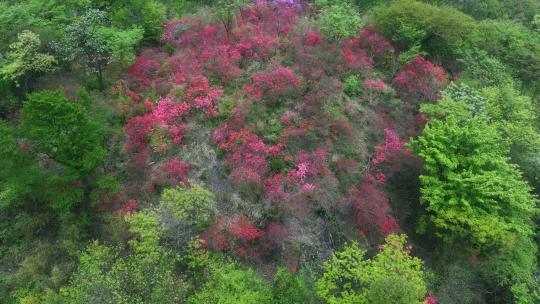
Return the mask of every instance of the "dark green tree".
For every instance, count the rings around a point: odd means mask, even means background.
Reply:
[[[105,151],[103,147],[103,140],[100,126],[94,122],[82,106],[70,101],[59,91],[42,91],[29,95],[21,111],[21,129],[23,137],[33,144],[39,152],[47,155],[60,164],[84,174],[90,172],[100,164],[105,155]]]

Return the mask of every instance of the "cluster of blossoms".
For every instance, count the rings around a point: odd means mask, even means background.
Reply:
[[[297,90],[301,87],[301,82],[300,80],[291,69],[284,67],[277,67],[263,72],[257,73],[252,76],[252,85],[246,85],[244,89],[252,96],[260,100],[264,96],[270,97],[274,99],[290,94]]]
[[[394,85],[401,90],[404,94],[430,101],[437,101],[440,97],[439,93],[447,83],[446,73],[443,68],[436,66],[428,60],[421,56],[418,56],[400,70],[393,80]]]
[[[373,67],[391,48],[390,43],[370,27],[363,28],[355,38],[337,44],[315,31],[300,33],[295,29],[301,11],[305,8],[304,1],[275,0],[271,1],[256,1],[238,12],[233,24],[209,22],[194,18],[174,19],[166,23],[161,40],[165,47],[143,52],[128,71],[129,78],[123,81],[119,94],[128,100],[122,108],[127,118],[125,129],[127,140],[125,152],[131,156],[131,163],[147,174],[155,185],[189,186],[190,164],[178,158],[159,159],[172,154],[171,147],[185,148],[189,132],[195,132],[194,124],[207,119],[219,125],[214,129],[211,143],[222,155],[233,182],[250,186],[261,201],[270,202],[279,208],[297,203],[304,209],[316,208],[332,184],[336,179],[334,167],[343,167],[344,171],[353,174],[360,158],[336,150],[335,137],[351,146],[362,143],[354,123],[362,120],[352,103],[331,104],[342,90],[341,80],[352,74],[359,75],[368,94],[388,93],[393,89],[381,79],[374,79]],[[397,222],[389,213],[388,198],[379,188],[386,182],[388,168],[406,149],[395,132],[387,128],[384,143],[376,146],[370,170],[362,182],[350,191],[354,220],[363,234],[370,235],[387,235],[400,229]],[[207,249],[234,252],[240,256],[254,256],[264,245],[282,243],[288,229],[277,222],[255,224],[245,215],[218,218],[203,236]],[[393,82],[403,94],[436,98],[437,90],[445,83],[444,71],[419,56],[397,74]],[[257,124],[264,125],[266,117],[257,117],[251,107],[260,107],[272,115],[277,131],[269,137]],[[236,103],[231,108],[226,103],[220,104],[224,94]],[[137,208],[131,204],[123,208],[133,213]],[[240,86],[239,92],[229,93]]]

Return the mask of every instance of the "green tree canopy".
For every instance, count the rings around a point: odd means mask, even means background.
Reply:
[[[411,142],[411,146],[415,154],[423,158],[426,173],[420,177],[422,201],[426,206],[430,220],[437,230],[437,234],[445,239],[461,242],[467,242],[471,245],[480,248],[488,245],[513,243],[516,234],[528,235],[532,233],[530,223],[536,201],[530,192],[530,188],[521,178],[521,174],[516,166],[509,164],[507,159],[508,147],[494,128],[477,118],[459,121],[453,115],[444,120],[433,120],[426,127],[421,136]]]
[[[272,298],[272,291],[269,284],[265,283],[253,270],[243,270],[234,264],[226,264],[224,265],[215,266],[209,279],[200,291],[196,292],[193,296],[188,299],[188,304],[205,304],[209,303],[232,304],[251,304],[255,303],[262,304],[268,304],[273,303]]]
[[[106,66],[110,63],[114,62],[124,66],[130,64],[134,57],[135,48],[139,43],[143,37],[143,29],[135,27],[125,30],[115,27],[110,26],[110,22],[105,11],[94,9],[87,9],[84,15],[78,17],[70,24],[66,27],[64,39],[55,44],[55,48],[65,61],[71,62],[77,60],[81,60],[91,73],[95,73],[98,79],[100,91],[104,89],[103,73]]]
[[[362,27],[362,19],[356,8],[346,1],[339,2],[326,6],[324,6],[319,15],[319,17],[321,24],[321,32],[325,34],[332,39],[348,39],[357,35]]]
[[[209,221],[210,217],[209,211],[215,196],[209,191],[199,186],[195,186],[188,188],[179,187],[173,188],[165,189],[162,194],[160,203],[162,207],[171,211],[177,219],[184,221],[188,221],[199,226],[204,226]]]
[[[83,107],[70,101],[59,91],[44,91],[30,94],[22,109],[21,118],[21,125],[22,135],[37,147],[38,151],[47,155],[59,163],[82,173],[87,173],[99,165],[105,155],[100,128],[89,116]]]
[[[61,289],[61,294],[67,303],[178,303],[182,301],[185,291],[183,282],[174,274],[176,258],[170,251],[158,244],[162,231],[159,220],[156,214],[151,212],[140,212],[129,217],[130,230],[137,235],[137,239],[133,239],[130,243],[134,252],[128,256],[122,257],[117,249],[94,242],[82,253],[79,259],[79,264],[68,286]]]
[[[10,50],[7,54],[7,61],[0,69],[0,77],[5,80],[14,81],[18,86],[20,85],[19,81],[23,80],[23,84],[27,90],[28,85],[27,80],[35,74],[51,71],[54,67],[57,61],[53,56],[44,53],[40,53],[41,43],[38,35],[30,31],[26,30],[18,34],[18,40],[10,45]]]
[[[406,244],[406,236],[393,234],[387,237],[381,251],[371,259],[365,259],[365,250],[360,249],[357,243],[348,244],[340,251],[335,253],[331,260],[327,261],[323,266],[324,274],[317,282],[317,292],[328,304],[395,303],[422,303],[427,293],[426,276],[422,269],[423,264],[421,260],[410,255],[410,249]]]

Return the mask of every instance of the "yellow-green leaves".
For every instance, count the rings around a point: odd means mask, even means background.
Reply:
[[[421,303],[427,292],[426,276],[422,270],[423,261],[410,255],[410,247],[406,245],[406,235],[391,235],[387,237],[381,251],[371,259],[365,259],[365,251],[359,248],[358,244],[354,242],[346,246],[340,251],[335,253],[331,260],[326,262],[323,268],[324,274],[317,282],[317,294],[331,304],[398,303],[408,304]]]

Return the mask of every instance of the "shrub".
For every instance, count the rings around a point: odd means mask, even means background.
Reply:
[[[362,20],[360,15],[352,5],[346,2],[341,2],[324,7],[320,13],[319,16],[321,23],[321,32],[331,39],[337,40],[344,39],[349,39],[355,36],[362,26]]]

